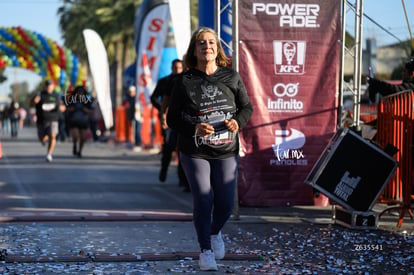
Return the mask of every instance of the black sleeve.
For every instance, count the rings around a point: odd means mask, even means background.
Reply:
[[[152,105],[159,111],[161,110],[162,98],[171,87],[169,87],[169,76],[166,76],[166,77],[159,79],[155,88],[150,98]]]
[[[186,102],[188,102],[188,98],[185,92],[185,88],[182,82],[182,77],[177,77],[175,84],[172,90],[169,105],[167,116],[167,122],[168,126],[183,135],[191,137],[195,134],[195,125],[192,124],[182,119],[182,113],[184,109]]]
[[[385,96],[396,93],[406,90],[406,87],[403,85],[394,85],[378,79],[372,78],[370,78],[368,84],[369,82],[368,90],[371,101],[375,101],[375,94],[378,93],[384,96]]]
[[[162,109],[161,108],[161,102],[160,97],[161,99],[160,92],[160,86],[158,82],[150,98],[150,100],[153,106],[158,110]]]
[[[239,126],[240,129],[244,127],[247,123],[251,116],[253,112],[253,108],[251,103],[248,97],[246,89],[244,84],[239,74],[237,72],[236,74],[236,82],[237,92],[235,96],[236,102],[237,110],[236,114],[234,118],[237,122]]]
[[[54,92],[54,97],[55,95],[56,101],[57,103],[55,108],[54,111],[56,112],[60,112],[60,107],[63,103],[63,100],[62,102],[61,97]]]

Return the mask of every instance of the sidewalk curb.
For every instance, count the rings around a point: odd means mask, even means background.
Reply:
[[[189,260],[198,260],[199,256],[199,252],[172,252],[170,253],[143,253],[138,255],[124,254],[115,254],[101,253],[97,254],[89,253],[85,255],[54,255],[28,256],[6,255],[1,259],[7,263],[38,263],[61,262],[132,262],[155,261],[166,261]],[[228,261],[261,261],[262,259],[259,255],[251,254],[238,254],[232,253],[227,255],[221,260]],[[80,253],[84,253],[82,250]]]
[[[97,215],[91,214],[79,214],[65,215],[49,213],[43,214],[35,213],[31,214],[26,214],[6,213],[6,215],[0,216],[0,223],[8,223],[31,222],[111,222],[115,221],[122,222],[140,222],[144,221],[179,222],[192,222],[192,215],[183,213],[181,214],[177,213],[167,214],[156,214],[158,213],[148,214],[101,214]]]

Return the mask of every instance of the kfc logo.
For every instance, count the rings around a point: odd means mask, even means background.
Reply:
[[[306,41],[273,41],[274,62],[275,70],[275,74],[292,75],[303,75],[305,72],[305,63],[306,45]]]

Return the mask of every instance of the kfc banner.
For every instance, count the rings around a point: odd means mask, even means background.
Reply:
[[[336,130],[340,60],[341,33],[340,14],[341,0],[309,0],[297,1],[245,0],[239,2],[239,51],[240,73],[245,84],[254,109],[252,117],[248,124],[242,131],[241,138],[242,142],[239,175],[239,197],[241,205],[252,206],[272,206],[313,204],[313,190],[303,182]]]

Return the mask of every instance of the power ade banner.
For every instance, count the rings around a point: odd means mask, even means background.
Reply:
[[[311,188],[303,182],[336,130],[340,51],[340,0],[332,1],[321,0],[285,1],[245,0],[239,2],[239,16],[240,73],[245,83],[254,111],[250,122],[243,130],[241,138],[242,143],[239,174],[239,192],[240,204],[250,206],[263,206],[302,205],[313,204],[313,193]]]

